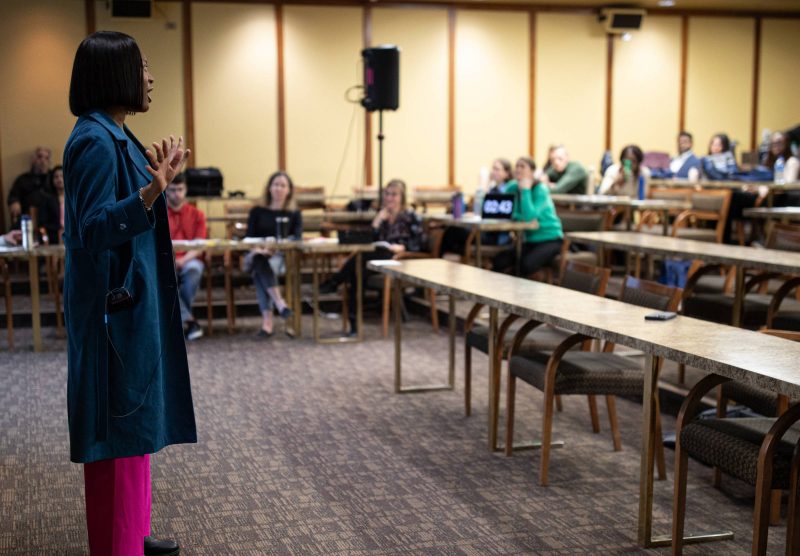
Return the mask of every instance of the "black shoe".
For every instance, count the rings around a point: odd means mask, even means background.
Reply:
[[[176,556],[181,552],[177,541],[157,539],[147,535],[144,539],[144,556]]]
[[[272,337],[273,336],[273,332],[268,332],[264,329],[260,329],[258,333],[255,335],[259,338],[268,339]]]
[[[279,316],[284,319],[288,319],[293,316],[293,312],[289,307],[285,307],[280,311],[279,312]]]
[[[329,279],[322,283],[319,287],[319,294],[333,294],[338,290],[339,284],[333,280]]]
[[[203,336],[203,330],[196,321],[190,321],[187,329],[185,333],[185,336],[188,341],[193,341],[198,339]]]

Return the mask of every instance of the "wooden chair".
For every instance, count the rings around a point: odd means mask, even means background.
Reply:
[[[525,336],[539,324],[534,321],[524,327],[515,335],[509,356],[506,419],[506,455],[511,456],[513,452],[513,441],[516,380],[520,379],[544,392],[544,410],[539,485],[547,486],[552,435],[553,407],[556,395],[605,395],[615,452],[622,449],[615,408],[615,395],[640,396],[644,387],[644,375],[640,363],[614,353],[614,342],[605,342],[602,352],[572,351],[572,347],[592,339],[582,334],[572,334],[553,351],[520,351]],[[681,289],[641,280],[628,276],[623,284],[620,301],[658,310],[675,311],[680,300]],[[659,442],[657,448],[657,464],[660,479],[666,477],[663,444]],[[656,410],[656,429],[659,439],[661,434],[660,413]]]
[[[787,539],[786,554],[798,554],[800,550],[800,516],[797,512],[798,495],[798,477],[800,470],[800,428],[794,426],[800,416],[800,403],[786,409],[788,402],[784,397],[781,417],[728,419],[719,416],[714,419],[694,419],[701,398],[718,384],[724,387],[733,383],[730,379],[711,373],[694,386],[683,403],[677,421],[675,462],[675,480],[673,504],[672,554],[682,554],[685,516],[688,461],[689,456],[755,486],[756,495],[753,530],[752,555],[766,555],[770,515],[776,517],[775,507],[781,490],[789,490],[789,508],[787,520]],[[800,340],[800,334],[783,331],[765,331],[771,334],[795,341]],[[715,485],[718,486],[719,476],[715,471]]]
[[[677,212],[670,231],[672,237],[702,241],[722,243],[726,219],[730,208],[731,190],[697,190],[686,188],[674,188],[657,190],[653,191],[650,198],[666,200],[688,200],[692,208]],[[652,211],[644,211],[637,227],[637,231],[662,234],[662,227],[658,221],[659,215]],[[713,227],[709,227],[709,223],[714,223]]]
[[[382,293],[382,331],[384,339],[389,337],[389,322],[391,313],[392,283],[391,277],[387,275],[375,275],[364,284],[372,289],[379,289]],[[396,260],[430,258],[439,258],[441,242],[443,231],[438,229],[428,229],[428,251],[422,252],[404,252],[392,257]],[[432,289],[426,288],[425,295],[430,305],[432,327],[438,332],[439,330],[438,312],[435,293]]]
[[[610,269],[589,265],[576,261],[563,260],[559,286],[586,293],[604,296],[610,275]],[[473,348],[485,353],[489,354],[488,327],[476,324],[475,319],[484,306],[476,303],[470,311],[465,322],[464,387],[465,416],[471,416],[471,357]],[[528,338],[522,346],[524,350],[542,350],[553,349],[572,334],[563,330],[549,327],[537,331],[534,337]],[[508,356],[512,343],[513,334],[520,330],[511,328],[519,318],[515,315],[509,315],[501,324],[498,331],[496,343],[496,368],[500,367],[502,360]],[[599,432],[599,422],[596,417],[597,413],[596,404],[591,396],[589,402],[594,431]],[[494,389],[495,395],[494,406],[499,407],[499,384]],[[496,410],[493,415],[499,415]]]
[[[557,207],[557,213],[561,221],[564,234],[572,232],[606,231],[610,229],[613,216],[611,210],[569,210]],[[575,261],[590,265],[596,265],[601,264],[596,251],[586,250],[572,250],[575,244],[565,237],[561,252],[555,259],[552,266],[557,270],[562,268],[564,260]]]
[[[461,191],[461,187],[454,185],[444,185],[440,186],[415,186],[412,191],[413,197],[413,203],[420,209],[422,213],[427,213],[428,209],[432,207],[449,208],[451,204],[452,196]]]
[[[14,348],[13,319],[13,299],[10,276],[9,267],[7,263],[4,259],[0,259],[0,276],[2,276],[5,303],[6,319],[6,329],[8,346],[9,350]]]
[[[747,277],[744,288],[745,294],[742,315],[742,327],[756,329],[765,326],[772,328],[800,329],[800,305],[796,301],[787,299],[789,294],[796,286],[798,282],[793,277],[767,272],[761,272]],[[706,275],[729,271],[727,267],[717,264],[703,265],[689,276],[683,293],[682,312],[686,315],[727,325],[732,322],[734,297],[730,291],[696,291],[696,285]],[[800,226],[776,224],[773,228],[767,241],[767,248],[796,251],[800,251]],[[775,280],[782,282],[783,286],[779,287],[774,296],[767,294],[762,287]]]
[[[235,331],[235,315],[234,274],[243,275],[241,269],[243,254],[238,252],[226,251],[223,256],[224,287],[225,291],[227,326],[229,335]],[[230,201],[223,204],[223,213],[225,217],[241,217],[241,220],[226,222],[226,239],[242,239],[246,233],[246,225],[247,217],[254,204],[248,201]],[[207,305],[211,306],[212,276],[212,261],[209,259],[206,274]],[[213,333],[210,319],[208,325],[209,336]]]
[[[319,209],[323,210],[326,208],[325,191],[325,187],[321,185],[315,185],[311,186],[294,186],[294,200],[298,210],[305,211],[303,210]]]

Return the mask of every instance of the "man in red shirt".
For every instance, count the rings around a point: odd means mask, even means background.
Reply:
[[[177,175],[171,184],[167,187],[166,192],[170,233],[173,240],[184,240],[203,239],[207,238],[206,221],[204,213],[192,205],[186,202],[186,187],[184,174]],[[194,318],[190,310],[204,271],[203,250],[191,250],[191,251],[175,253],[176,259],[175,263],[179,281],[179,297],[181,317],[185,327],[185,338],[191,341],[202,337],[203,331]]]

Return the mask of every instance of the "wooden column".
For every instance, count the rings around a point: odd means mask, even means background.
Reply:
[[[193,85],[193,61],[191,39],[192,41],[192,25],[191,0],[183,0],[182,7],[182,41],[183,63],[184,91],[184,112],[186,141],[186,145],[195,153],[197,153],[197,149],[194,126]],[[192,168],[194,165],[195,156],[190,156],[187,165]]]
[[[285,78],[284,55],[283,14],[283,4],[279,3],[275,5],[276,34],[277,76],[277,96],[278,156],[278,165],[281,170],[287,171],[286,140]]]

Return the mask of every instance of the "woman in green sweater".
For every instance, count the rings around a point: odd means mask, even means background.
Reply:
[[[515,164],[515,180],[508,183],[504,192],[515,196],[513,220],[528,222],[537,220],[539,225],[536,230],[526,230],[522,247],[520,268],[523,276],[530,276],[537,271],[549,265],[560,252],[563,241],[563,234],[561,222],[557,214],[547,186],[534,180],[535,161],[528,157],[520,157]],[[496,255],[493,260],[493,271],[508,271],[514,267],[516,256],[515,248],[511,248]]]

